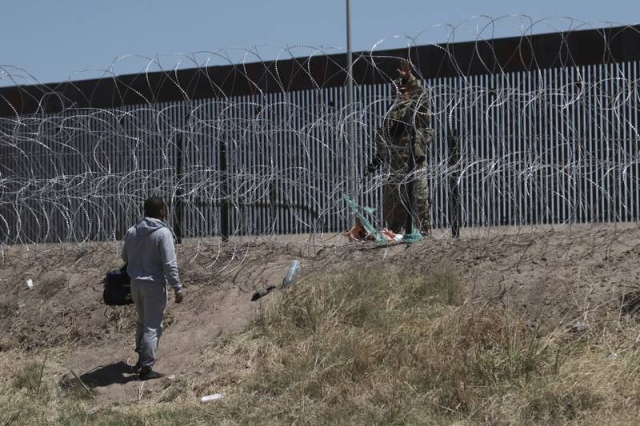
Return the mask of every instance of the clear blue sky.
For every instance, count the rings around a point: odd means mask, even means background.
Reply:
[[[102,77],[110,66],[117,75],[144,71],[151,58],[159,58],[160,66],[166,69],[223,63],[222,59],[205,52],[219,52],[223,48],[239,47],[223,51],[234,62],[259,60],[251,51],[258,52],[261,59],[274,59],[287,46],[336,47],[346,49],[345,0],[172,0],[4,0],[0,5],[0,86],[14,85],[7,78],[7,72],[19,79],[20,84],[34,83],[24,73],[13,68],[21,68],[43,83]],[[385,40],[377,49],[406,46],[409,40],[395,35],[418,36],[417,45],[445,41],[455,27],[455,41],[474,39],[479,31],[483,37],[520,35],[527,26],[527,19],[513,17],[500,19],[488,26],[490,19],[511,15],[529,15],[534,21],[546,19],[533,27],[536,33],[583,26],[598,27],[614,24],[635,24],[640,22],[640,0],[615,0],[596,2],[585,0],[465,0],[443,1],[409,0],[386,1],[378,0],[352,0],[352,38],[354,51],[369,50],[380,40]],[[291,49],[294,56],[308,56],[314,52],[307,47]],[[172,54],[202,52],[189,56]],[[153,66],[148,69],[154,72],[159,67]]]

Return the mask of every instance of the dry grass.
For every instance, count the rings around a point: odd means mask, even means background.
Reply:
[[[460,298],[461,288],[454,272],[446,267],[418,273],[362,267],[338,276],[322,274],[310,277],[293,287],[271,306],[248,334],[230,339],[212,351],[222,357],[244,357],[253,365],[249,375],[219,380],[211,389],[227,386],[233,398],[222,412],[239,423],[310,424],[449,424],[457,423],[530,424],[600,423],[614,419],[634,425],[635,405],[630,396],[640,390],[636,366],[638,354],[630,337],[639,330],[634,320],[606,323],[583,334],[575,334],[560,326],[550,334],[523,322],[501,306],[465,303]]]
[[[105,425],[182,424],[481,424],[636,424],[640,399],[640,354],[635,345],[640,329],[632,316],[617,317],[576,334],[560,326],[550,334],[519,320],[505,309],[492,304],[463,302],[460,284],[454,271],[445,267],[417,273],[363,266],[348,273],[307,276],[276,299],[244,334],[229,336],[206,352],[201,364],[217,366],[217,375],[170,384],[153,402],[139,403],[92,412],[93,400],[57,369],[55,361],[39,360],[7,375],[0,386],[0,406],[5,424],[101,424]],[[224,392],[224,400],[199,405],[196,397],[213,392]],[[5,373],[11,371],[4,355],[0,367]],[[231,368],[234,362],[249,368]]]

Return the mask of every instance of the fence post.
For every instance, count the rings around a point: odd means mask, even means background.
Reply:
[[[229,242],[229,204],[227,164],[227,145],[226,141],[222,140],[220,142],[220,164],[221,186],[221,192],[222,200],[220,206],[220,232],[223,242]]]
[[[176,159],[176,175],[178,183],[175,196],[176,200],[174,207],[174,230],[177,244],[181,244],[182,240],[183,230],[182,192],[182,180],[184,176],[184,134],[180,133],[176,141],[177,148]]]
[[[447,138],[448,148],[448,170],[449,180],[448,184],[449,190],[448,198],[449,206],[449,216],[448,218],[451,229],[451,234],[452,238],[459,238],[460,234],[461,203],[459,190],[460,160],[461,160],[459,144],[459,137],[456,129],[450,128]]]

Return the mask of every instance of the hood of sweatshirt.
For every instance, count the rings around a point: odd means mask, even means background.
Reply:
[[[149,235],[157,230],[162,228],[167,227],[161,220],[153,218],[148,217],[144,217],[136,226],[136,232],[140,235]]]

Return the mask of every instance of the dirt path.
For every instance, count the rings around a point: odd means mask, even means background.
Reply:
[[[199,368],[198,363],[205,349],[209,346],[216,343],[219,337],[224,334],[239,332],[246,328],[256,314],[256,305],[251,303],[246,294],[237,289],[208,291],[194,286],[189,288],[189,297],[181,306],[170,302],[166,317],[166,327],[160,343],[159,356],[155,369],[173,377],[172,380],[185,381],[203,373]],[[100,403],[107,405],[115,403],[123,404],[137,400],[140,396],[141,383],[135,374],[131,374],[130,368],[137,360],[137,355],[133,351],[133,330],[117,339],[95,345],[90,345],[70,353],[64,364],[80,375],[84,381],[98,392]],[[144,384],[145,392],[156,394],[167,386],[166,381],[151,381]]]

